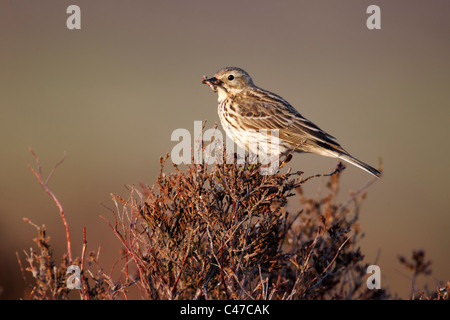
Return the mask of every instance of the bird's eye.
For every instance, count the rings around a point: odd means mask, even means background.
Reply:
[[[229,75],[228,78],[228,80],[232,81],[232,79],[233,81],[235,77],[233,75]]]

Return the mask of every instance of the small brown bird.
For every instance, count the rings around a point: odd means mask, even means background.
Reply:
[[[218,113],[223,127],[229,137],[242,148],[257,154],[258,139],[262,137],[256,133],[261,130],[276,130],[278,137],[276,141],[268,139],[265,143],[267,154],[274,154],[283,155],[293,151],[317,154],[329,157],[340,158],[368,172],[377,177],[381,177],[382,173],[369,165],[353,157],[338,144],[335,138],[322,130],[316,125],[302,116],[299,112],[280,96],[255,86],[249,74],[241,68],[233,67],[225,67],[215,73],[214,77],[207,79],[204,75],[202,82],[209,85],[218,95]]]

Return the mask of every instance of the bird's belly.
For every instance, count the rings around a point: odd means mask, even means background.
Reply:
[[[231,125],[226,121],[222,121],[222,125],[229,138],[240,148],[261,157],[271,157],[280,155],[287,151],[287,149],[276,133],[269,130],[249,130],[237,129]]]
[[[234,119],[231,112],[227,108],[228,104],[226,100],[219,101],[218,112],[221,124],[227,135],[238,147],[256,155],[273,157],[274,156],[278,156],[287,151],[288,149],[284,142],[278,138],[278,131],[272,132],[269,130],[258,130],[242,128],[241,124]]]

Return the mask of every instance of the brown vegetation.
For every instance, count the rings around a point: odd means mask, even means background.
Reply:
[[[34,241],[38,248],[25,253],[27,265],[18,257],[23,276],[30,288],[29,299],[69,299],[71,292],[79,292],[80,299],[127,299],[131,290],[138,288],[139,296],[145,299],[386,299],[392,296],[383,289],[369,290],[366,285],[368,263],[363,262],[364,257],[357,244],[361,236],[358,220],[359,204],[366,194],[363,188],[344,203],[338,203],[339,179],[344,168],[341,164],[330,174],[304,177],[302,172],[289,172],[263,176],[259,172],[261,165],[236,164],[214,165],[188,165],[181,169],[175,166],[172,173],[164,173],[166,158],[161,158],[161,171],[154,185],[129,188],[129,197],[112,196],[114,204],[109,217],[102,217],[118,239],[117,244],[122,253],[114,265],[103,269],[99,264],[99,252],[86,253],[87,244],[85,234],[82,255],[72,260],[69,231],[62,208],[58,204],[66,229],[68,250],[59,263],[55,261],[44,226],[40,227],[28,220],[39,232]],[[316,199],[305,196],[302,191],[303,185],[312,179],[328,179],[326,195]],[[401,260],[416,276],[429,271],[429,263],[425,262],[422,254],[416,254],[412,263],[401,257]],[[73,291],[67,288],[68,265],[77,265],[80,271],[80,289]],[[426,298],[448,299],[448,286],[431,295],[421,294],[411,298]],[[33,171],[46,192],[50,194],[42,178],[36,156],[39,171]],[[299,202],[296,211],[287,210],[288,199]],[[121,270],[118,276],[113,276],[112,270]],[[54,201],[59,204],[58,200],[51,194]],[[109,275],[102,270],[111,270]]]

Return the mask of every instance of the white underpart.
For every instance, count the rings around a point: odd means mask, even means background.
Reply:
[[[279,138],[279,134],[278,130],[236,130],[223,116],[223,112],[218,112],[221,123],[226,133],[238,147],[256,155],[257,155],[262,163],[274,157],[278,157],[287,150],[287,149]],[[226,91],[218,89],[219,97],[219,109],[221,108],[221,100],[226,98]]]
[[[216,86],[217,91],[218,95],[218,101],[220,105],[221,101],[227,98],[227,91],[220,86]]]

